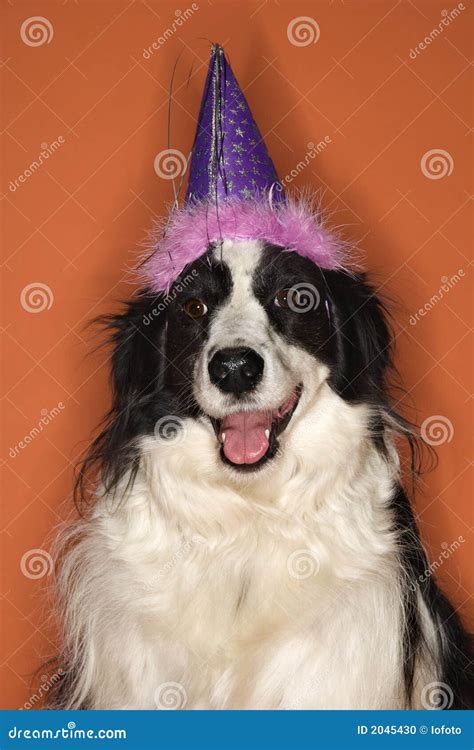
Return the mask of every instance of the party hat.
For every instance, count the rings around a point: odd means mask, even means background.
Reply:
[[[323,268],[338,268],[343,264],[343,245],[339,238],[326,230],[321,214],[307,198],[286,196],[261,134],[256,124],[247,101],[232,71],[222,47],[215,43],[211,49],[211,57],[200,108],[197,129],[192,149],[186,196],[182,207],[173,206],[171,215],[156,225],[151,235],[151,254],[142,266],[147,284],[156,291],[168,291],[189,265],[197,260],[211,247],[228,240],[235,243],[251,240],[278,246],[306,257]]]
[[[202,99],[190,166],[186,203],[200,201],[207,198],[217,202],[230,199],[249,199],[258,194],[262,195],[279,184],[275,168],[269,155],[264,141],[254,119],[247,101],[234,75],[221,46],[215,43],[211,50],[211,59]],[[279,189],[275,196],[281,198],[284,193]]]

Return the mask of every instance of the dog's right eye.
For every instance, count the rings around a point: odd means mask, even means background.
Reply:
[[[277,307],[282,308],[289,308],[289,300],[288,298],[291,292],[291,289],[283,289],[278,292],[274,298],[274,303]]]
[[[187,316],[193,319],[197,319],[202,317],[208,312],[208,308],[206,304],[200,300],[192,298],[186,301],[183,307],[183,309]]]

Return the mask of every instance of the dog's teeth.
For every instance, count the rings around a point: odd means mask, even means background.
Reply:
[[[265,431],[265,436],[267,439],[268,440],[270,436],[270,431],[271,430],[267,429]]]
[[[222,443],[224,443],[226,438],[226,434],[224,431],[222,434],[221,432],[221,437]]]

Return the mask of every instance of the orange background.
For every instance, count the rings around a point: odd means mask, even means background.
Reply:
[[[31,549],[49,550],[52,528],[71,513],[72,467],[109,403],[107,358],[105,352],[89,355],[94,335],[83,327],[92,316],[110,310],[134,289],[130,273],[146,230],[172,197],[171,184],[154,171],[154,157],[167,146],[167,104],[171,70],[181,52],[172,107],[171,146],[188,154],[192,141],[211,40],[223,43],[282,177],[307,155],[308,142],[331,141],[293,182],[324,189],[323,204],[363,250],[366,264],[381,291],[396,300],[397,363],[409,396],[403,400],[405,412],[420,423],[433,415],[445,419],[451,439],[438,447],[439,466],[423,478],[415,506],[425,545],[433,561],[460,536],[466,541],[442,564],[438,577],[467,620],[473,617],[472,585],[471,446],[469,331],[472,295],[468,246],[472,232],[470,206],[471,116],[469,70],[473,26],[470,5],[421,54],[409,54],[440,22],[443,10],[456,6],[443,2],[282,2],[223,2],[199,0],[197,9],[148,60],[142,53],[172,25],[178,14],[175,4],[155,1],[4,2],[2,6],[4,98],[2,204],[4,224],[4,414],[7,427],[2,454],[4,477],[2,527],[2,708],[19,708],[32,696],[31,674],[55,649],[53,625],[46,622],[45,593],[54,575],[31,578],[22,573],[21,560]],[[320,35],[317,42],[298,47],[288,40],[287,25],[298,16],[310,16],[318,23]],[[21,39],[21,24],[31,16],[45,16],[54,31],[48,43],[32,47]],[[422,174],[421,159],[431,149],[445,150],[453,167],[451,174],[436,180]],[[466,275],[414,326],[409,318],[438,291],[444,276],[450,277],[461,268]],[[20,301],[24,288],[39,283],[48,285],[49,309],[30,313]],[[59,135],[65,143],[14,191],[9,186]],[[15,447],[60,401],[65,407],[28,446],[15,452]],[[183,13],[192,4],[187,0],[179,6]]]

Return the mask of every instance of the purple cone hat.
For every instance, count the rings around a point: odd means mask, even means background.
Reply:
[[[217,44],[212,46],[210,64],[205,84],[190,162],[187,191],[183,207],[172,209],[170,217],[155,226],[151,234],[151,255],[142,266],[147,284],[155,291],[169,291],[188,265],[196,261],[212,246],[227,240],[234,242],[253,240],[279,246],[308,258],[323,268],[336,268],[343,265],[342,242],[326,230],[319,212],[314,209],[312,200],[285,195],[264,141],[252,115],[249,105],[232,71],[223,49]]]
[[[242,199],[251,199],[256,193],[263,194],[279,184],[275,168],[244,96],[227,61],[222,47],[214,45],[211,51],[211,59],[201,104],[196,135],[193,147],[186,198],[187,203],[209,199],[219,203],[231,198]],[[275,196],[283,196],[281,189]]]

